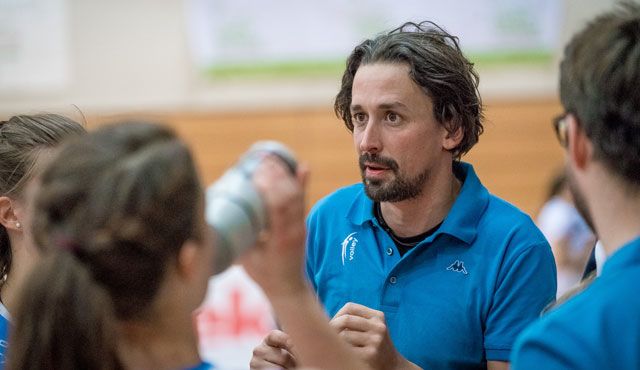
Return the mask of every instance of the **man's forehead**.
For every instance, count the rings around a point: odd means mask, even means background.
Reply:
[[[375,63],[371,64],[366,64],[359,67],[354,76],[353,86],[354,88],[360,85],[366,85],[379,83],[392,84],[396,84],[413,82],[410,76],[410,69],[407,64],[399,63]]]

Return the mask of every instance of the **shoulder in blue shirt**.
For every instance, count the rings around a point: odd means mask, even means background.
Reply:
[[[550,312],[526,330],[518,340],[512,358],[512,368],[517,370],[530,369],[538,370],[543,363],[545,369],[640,369],[640,294],[638,294],[638,281],[640,281],[640,238],[623,247],[611,256],[605,264],[601,275],[584,291]]]

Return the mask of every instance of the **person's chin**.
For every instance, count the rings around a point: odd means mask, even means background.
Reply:
[[[366,189],[368,194],[379,194],[385,191],[385,188],[386,182],[378,180],[379,179],[366,179],[364,183]]]
[[[367,176],[365,177],[364,178],[364,184],[369,188],[374,190],[378,190],[382,188],[386,182],[386,180],[382,178],[378,177]]]

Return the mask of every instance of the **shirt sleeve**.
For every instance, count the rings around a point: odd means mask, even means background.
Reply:
[[[511,369],[516,370],[539,370],[542,368],[551,370],[589,368],[603,368],[595,363],[588,364],[584,362],[585,356],[585,347],[579,345],[582,341],[573,332],[557,322],[553,323],[544,319],[533,324],[524,331],[515,344],[511,358]]]
[[[306,223],[307,230],[306,243],[306,265],[305,267],[306,271],[307,279],[310,283],[315,291],[317,292],[317,286],[315,280],[315,274],[314,263],[315,259],[314,242],[314,235],[316,231],[316,226],[314,221],[316,217],[313,210],[307,218]]]
[[[544,242],[530,246],[518,254],[505,256],[498,278],[492,303],[486,320],[485,333],[485,349],[487,361],[508,361],[513,344],[518,336],[526,326],[539,317],[544,307],[555,299],[556,291],[556,273],[555,262],[548,243]]]

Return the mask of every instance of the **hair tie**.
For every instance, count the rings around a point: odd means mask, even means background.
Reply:
[[[59,235],[55,240],[55,244],[58,248],[62,250],[67,251],[75,255],[80,250],[80,246],[74,239],[64,235]]]

